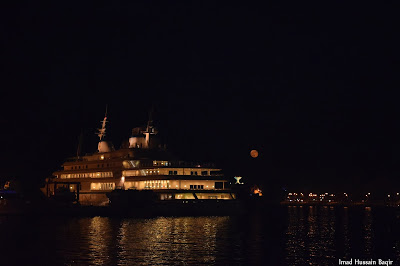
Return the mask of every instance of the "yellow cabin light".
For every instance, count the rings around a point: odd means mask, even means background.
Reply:
[[[104,160],[104,155],[101,155],[100,158],[102,160]]]

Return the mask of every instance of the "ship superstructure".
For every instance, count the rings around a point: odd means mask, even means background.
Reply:
[[[53,173],[53,177],[47,180],[44,192],[48,197],[56,197],[62,193],[71,193],[75,195],[76,201],[83,205],[108,205],[107,193],[116,190],[151,190],[158,196],[158,200],[179,200],[183,199],[220,200],[233,200],[235,196],[230,189],[230,184],[223,175],[221,169],[217,168],[212,164],[203,164],[181,161],[177,159],[166,150],[157,137],[158,132],[150,118],[146,126],[134,128],[129,139],[129,146],[116,150],[110,142],[105,140],[107,117],[107,112],[102,122],[102,128],[98,130],[99,141],[98,152],[88,155],[70,158],[63,163],[62,169]]]

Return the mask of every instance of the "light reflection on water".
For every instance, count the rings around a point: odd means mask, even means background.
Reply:
[[[120,225],[119,232],[117,237],[118,241],[118,264],[124,264],[128,262],[145,265],[151,264],[192,263],[198,263],[211,264],[215,262],[216,240],[217,229],[229,221],[229,217],[201,217],[197,218],[183,217],[180,218],[162,218],[143,220],[123,220]]]
[[[55,265],[225,265],[337,265],[338,259],[363,258],[390,258],[397,263],[400,256],[400,215],[395,209],[379,210],[372,208],[363,208],[292,206],[256,211],[245,217],[161,217],[149,219],[117,218],[100,217],[82,218],[18,217],[10,217],[0,216],[0,253],[3,259],[0,264],[5,265],[19,264],[36,265],[48,264]]]
[[[335,215],[333,207],[329,207],[325,206],[321,208],[313,206],[297,206],[288,207],[288,227],[286,233],[286,245],[285,249],[286,253],[286,263],[289,265],[321,265],[322,262],[333,259],[335,256],[334,240],[335,228]]]
[[[365,207],[364,217],[363,221],[364,239],[364,252],[366,257],[370,257],[373,253],[373,227],[372,229],[373,219],[372,214],[371,207]]]
[[[287,231],[286,232],[286,263],[289,265],[320,265],[332,260],[335,259],[335,246],[334,242],[335,238],[335,212],[334,207],[323,206],[323,207],[310,206],[306,207],[300,206],[299,207],[293,206],[288,208],[288,218],[289,222]]]
[[[111,264],[124,265],[128,265],[134,263],[135,265],[196,264],[215,264],[216,260],[217,244],[217,231],[223,229],[229,221],[230,217],[189,217],[167,218],[162,217],[151,219],[127,219],[115,220],[110,218],[100,217],[89,218],[84,219],[80,226],[84,227],[79,239],[79,243],[83,248],[83,252],[88,253],[88,263],[95,265]],[[78,257],[73,259],[73,262],[78,262],[82,259],[78,254]],[[86,251],[85,249],[86,243],[88,243]],[[85,230],[88,230],[87,236]]]
[[[107,263],[109,258],[108,255],[110,252],[108,244],[107,246],[108,239],[107,239],[112,230],[111,228],[109,219],[104,219],[100,217],[95,217],[90,220],[88,236],[89,243],[88,248],[91,252],[89,252],[89,258],[93,264],[98,264]]]
[[[351,252],[350,247],[351,246],[350,239],[349,224],[349,220],[348,207],[344,207],[343,210],[342,217],[341,215],[342,222],[341,220],[342,227],[342,231],[343,251],[343,260],[349,260],[351,259],[350,252]]]
[[[21,217],[0,217],[0,255],[4,255],[0,259],[0,265],[24,264],[39,265],[47,264],[52,265],[177,265],[221,264],[231,256],[230,252],[241,246],[240,239],[236,238],[237,234],[230,234],[229,230],[238,231],[232,222],[230,217],[177,217],[145,219],[127,219],[102,217],[84,218],[36,218],[28,221]]]
[[[371,207],[349,209],[348,207],[330,206],[290,206],[287,208],[288,214],[288,225],[285,234],[285,248],[284,256],[286,265],[324,265],[328,264],[337,265],[339,258],[343,260],[354,258],[375,259],[390,259],[398,262],[400,258],[399,225],[399,215],[396,219],[391,215],[398,210],[390,209],[379,209],[377,214],[374,213]],[[377,237],[374,231],[379,227],[383,234]],[[374,247],[380,245],[385,245],[378,253]],[[375,217],[380,217],[379,224],[376,224]]]

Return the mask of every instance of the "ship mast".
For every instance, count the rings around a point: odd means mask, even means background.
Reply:
[[[145,142],[146,148],[150,148],[150,134],[155,134],[155,130],[154,129],[152,115],[154,108],[154,106],[152,106],[152,108],[149,113],[149,118],[146,129],[147,130],[142,133],[145,135]]]
[[[100,121],[102,124],[102,128],[100,129],[98,129],[98,133],[97,134],[100,139],[101,142],[106,135],[106,123],[108,122],[107,119],[107,104],[106,107],[105,116],[103,120],[104,121]]]

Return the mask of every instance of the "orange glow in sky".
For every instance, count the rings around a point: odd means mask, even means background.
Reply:
[[[258,151],[256,150],[251,150],[250,155],[252,155],[250,156],[254,158],[258,157]]]

